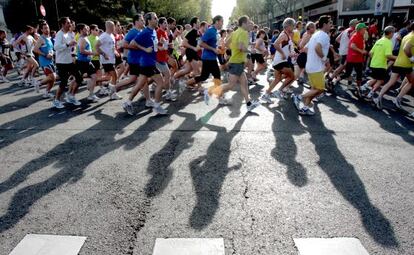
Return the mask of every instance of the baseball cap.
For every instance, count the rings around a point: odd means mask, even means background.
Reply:
[[[367,28],[366,24],[364,23],[360,23],[356,26],[356,30],[358,30],[362,29]]]
[[[352,19],[349,23],[350,26],[354,26],[358,24],[359,22],[359,20],[357,19]]]

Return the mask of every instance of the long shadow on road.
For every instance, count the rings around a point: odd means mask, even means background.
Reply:
[[[231,144],[233,139],[239,132],[244,122],[248,116],[255,115],[251,113],[243,116],[235,125],[232,130],[228,131],[223,127],[219,127],[206,124],[205,126],[211,130],[217,132],[217,135],[215,139],[208,148],[207,154],[199,157],[190,162],[189,164],[194,187],[197,198],[197,201],[190,217],[190,226],[195,229],[202,229],[208,226],[211,222],[219,206],[220,195],[222,186],[226,176],[231,171],[236,170],[241,168],[241,163],[230,167],[228,165],[231,153]]]
[[[375,241],[385,246],[392,247],[398,246],[398,242],[391,224],[387,218],[382,214],[380,210],[371,203],[362,181],[359,177],[355,168],[345,157],[338,148],[338,146],[334,138],[334,132],[326,128],[319,113],[311,117],[304,117],[303,121],[306,126],[311,136],[310,140],[314,145],[319,158],[318,164],[327,175],[334,186],[337,190],[354,208],[358,210],[361,216],[363,224],[368,233],[373,237]]]

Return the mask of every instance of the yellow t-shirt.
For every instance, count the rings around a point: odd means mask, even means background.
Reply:
[[[301,38],[300,37],[300,31],[299,31],[295,29],[293,32],[292,40],[297,48],[297,45],[298,47]]]
[[[229,60],[229,63],[240,64],[246,62],[246,58],[247,54],[248,53],[240,51],[239,47],[240,43],[244,43],[242,44],[247,48],[249,44],[249,40],[248,33],[247,31],[240,27],[236,31],[232,33],[231,37],[231,41],[230,45],[231,53],[232,54]]]
[[[391,40],[385,37],[382,37],[381,39],[377,41],[371,50],[372,56],[371,62],[370,63],[370,67],[373,68],[378,68],[387,69],[387,55],[392,55],[392,44]]]
[[[405,53],[404,50],[404,49],[408,42],[409,43],[413,46],[414,46],[414,32],[410,32],[412,33],[407,34],[402,40],[398,56],[397,55],[397,59],[395,62],[394,66],[406,68],[410,68],[414,67],[414,65]],[[414,56],[414,47],[411,48],[411,52]]]

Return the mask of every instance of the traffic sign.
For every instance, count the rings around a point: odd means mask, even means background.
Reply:
[[[40,12],[43,17],[47,16],[46,15],[46,11],[44,6],[42,5],[40,5]]]

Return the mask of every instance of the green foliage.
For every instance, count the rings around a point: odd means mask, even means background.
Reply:
[[[201,20],[211,21],[211,0],[98,0],[100,1],[92,0],[9,0],[4,11],[7,24],[12,31],[16,31],[22,28],[26,24],[35,24],[40,17],[40,13],[36,16],[35,5],[39,8],[40,4],[43,4],[47,13],[46,19],[53,29],[57,29],[57,13],[58,11],[59,17],[68,16],[77,22],[89,24],[93,23],[102,26],[105,20],[118,20],[122,23],[126,23],[131,21],[133,15],[138,13],[152,11],[156,12],[159,17],[173,17],[180,23],[188,22],[194,16],[199,16]],[[55,4],[57,2],[57,10]]]

